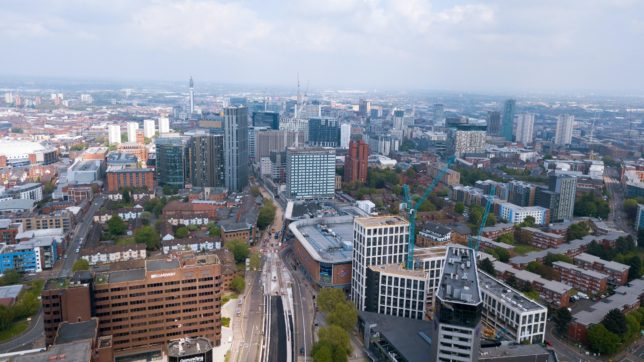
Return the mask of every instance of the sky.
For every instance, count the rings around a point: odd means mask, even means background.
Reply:
[[[295,85],[298,72],[302,84],[315,89],[334,87],[366,90],[409,89],[472,91],[556,92],[579,91],[644,95],[644,1],[632,0],[599,1],[595,0],[490,0],[486,1],[376,0],[240,0],[236,1],[204,0],[3,0],[0,6],[0,77],[47,77],[106,80],[186,80],[192,74],[198,87],[200,81],[240,84]]]

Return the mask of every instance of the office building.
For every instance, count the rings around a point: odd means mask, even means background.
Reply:
[[[158,131],[160,135],[162,134],[169,133],[170,131],[169,122],[169,118],[165,117],[160,117],[158,120]]]
[[[608,283],[614,286],[619,285],[625,285],[628,281],[628,275],[630,266],[613,261],[608,261],[587,253],[582,253],[574,257],[574,264],[586,270],[593,270],[608,276]]]
[[[128,122],[127,125],[127,132],[128,142],[132,143],[136,143],[137,141],[137,131],[139,128],[139,126],[137,122]]]
[[[274,130],[279,130],[279,126],[280,122],[279,113],[275,112],[252,112],[252,127],[267,127]]]
[[[90,300],[91,286],[93,282],[90,273],[86,271],[84,272],[78,272],[71,278],[54,278],[47,280],[41,293],[45,339],[45,344],[48,346],[53,345],[59,325],[65,321],[78,322],[87,321],[92,318],[92,307]]]
[[[508,141],[512,141],[513,136],[514,120],[515,115],[516,101],[512,99],[510,99],[505,102],[504,106],[504,110],[502,116],[502,121],[501,136],[505,138]]]
[[[357,141],[351,141],[349,144],[349,150],[345,158],[344,175],[344,182],[353,182],[366,183],[368,172],[368,161],[369,151],[368,144],[362,140]]]
[[[438,288],[448,246],[447,241],[440,246],[424,247],[414,247],[414,270],[423,270],[426,274],[426,288],[425,311],[425,316],[432,316],[434,312],[435,295]]]
[[[151,119],[147,119],[143,121],[143,127],[144,137],[150,139],[154,137],[156,132],[155,125],[155,121]]]
[[[340,146],[340,125],[337,119],[330,118],[310,118],[308,124],[308,141],[309,145],[319,147],[331,147],[335,148]]]
[[[567,221],[573,219],[574,208],[576,195],[576,187],[577,181],[576,177],[570,175],[551,173],[549,176],[549,190],[555,192],[558,196],[558,200],[557,209],[553,212],[551,212],[551,219],[554,221]]]
[[[147,168],[132,168],[121,165],[115,165],[113,166],[109,166],[106,171],[106,188],[108,192],[119,192],[126,188],[131,189],[154,191],[154,170]]]
[[[516,133],[515,141],[524,145],[532,144],[533,140],[534,118],[535,118],[534,114],[519,114],[517,118]]]
[[[473,249],[461,247],[451,246],[447,250],[446,258],[436,294],[435,311],[433,327],[434,333],[432,343],[432,352],[428,360],[439,361],[460,361],[467,362],[476,360],[479,355],[481,328],[481,323],[483,304],[479,285],[475,254]]]
[[[493,136],[500,136],[501,134],[501,113],[497,111],[490,111],[488,112],[487,123],[487,131],[488,135]]]
[[[248,129],[248,155],[250,164],[255,163],[261,160],[256,157],[256,149],[257,151],[256,138],[257,134],[266,131],[270,129],[268,127],[250,126]]]
[[[591,270],[587,270],[576,265],[560,261],[557,261],[552,264],[553,269],[559,273],[560,281],[569,284],[577,290],[592,295],[596,295],[604,293],[607,289],[608,277],[606,274],[601,273]]]
[[[360,116],[366,117],[370,115],[371,113],[371,101],[364,99],[360,99],[358,107],[358,112]]]
[[[351,140],[351,124],[347,123],[343,123],[340,127],[340,147],[344,149],[347,149]]]
[[[331,148],[312,148],[302,149],[288,148],[286,154],[286,191],[289,198],[294,199],[329,198],[333,198],[335,194],[335,150]]]
[[[243,107],[226,107],[224,110],[224,175],[225,185],[230,192],[241,192],[248,184],[248,161],[248,123],[247,108]]]
[[[224,136],[220,134],[213,134],[202,130],[198,130],[185,134],[190,136],[188,149],[189,155],[189,168],[188,175],[193,187],[223,187],[225,183],[224,180]]]
[[[371,265],[367,268],[365,297],[365,311],[413,319],[425,319],[425,311],[427,272],[420,270],[408,270],[403,268],[401,264],[385,264],[383,265]]]
[[[442,104],[435,104],[434,103],[432,113],[433,111],[433,122],[434,126],[444,126],[445,124],[444,105]]]
[[[409,233],[409,222],[401,216],[358,217],[354,219],[354,232],[351,285],[351,299],[359,311],[364,311],[366,307],[367,271],[370,265],[401,264],[406,261]]]
[[[195,110],[194,99],[194,82],[192,77],[191,75],[189,82],[189,94],[188,107],[188,111],[190,115],[194,114]]]
[[[557,145],[568,145],[571,143],[574,124],[574,115],[560,115],[557,119],[555,134],[554,143]]]
[[[541,343],[545,342],[545,335],[547,315],[547,308],[528,298],[520,292],[486,273],[479,271],[478,276],[479,285],[483,302],[483,308],[482,319],[485,326],[495,332],[496,336],[510,337],[514,343],[526,343],[530,344]]]
[[[525,207],[506,202],[499,203],[499,217],[509,223],[518,224],[516,223],[521,223],[529,216],[533,217],[536,225],[544,225],[549,223],[549,210],[543,207],[537,206],[527,206]]]
[[[213,344],[209,339],[201,337],[197,337],[195,338],[185,338],[173,341],[169,343],[167,348],[168,352],[168,362],[211,362],[215,361],[213,354]]]
[[[113,145],[121,143],[121,129],[119,125],[109,125],[108,128],[108,141],[110,145]]]
[[[177,134],[163,134],[155,140],[156,148],[156,176],[158,184],[162,187],[166,185],[177,188],[184,188],[186,177],[186,171],[188,159],[187,154],[187,139]]]
[[[272,151],[283,152],[286,148],[291,147],[300,148],[304,142],[304,133],[301,131],[273,130],[265,130],[263,131],[256,132],[255,137],[255,159],[260,160],[264,157],[270,157]]]
[[[508,200],[509,202],[519,206],[534,206],[535,204],[536,186],[525,182],[516,180],[513,180],[508,183]]]
[[[486,126],[470,124],[462,124],[454,127],[450,127],[448,131],[447,144],[447,150],[448,154],[458,157],[462,157],[466,155],[473,155],[485,153],[486,139]]]

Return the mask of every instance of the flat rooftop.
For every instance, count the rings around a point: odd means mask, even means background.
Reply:
[[[338,216],[334,217],[326,217],[311,219],[305,219],[293,222],[288,227],[301,244],[316,261],[336,264],[341,263],[349,263],[352,261],[353,243],[353,216]]]
[[[98,319],[94,318],[83,322],[73,323],[62,322],[59,326],[54,343],[57,344],[61,344],[88,339],[92,340],[96,338],[98,327]]]
[[[607,278],[609,277],[605,274],[601,273],[591,270],[586,270],[576,265],[560,261],[558,261],[553,263],[553,266],[558,266],[564,269],[569,270],[575,271],[581,274],[583,274],[591,277],[595,279],[602,279]]]
[[[425,280],[427,276],[427,273],[421,270],[414,270],[404,269],[401,264],[387,264],[383,265],[373,265],[369,266],[370,269],[377,272],[407,277],[417,278]]]
[[[454,244],[449,245],[443,245],[431,247],[414,247],[414,259],[418,259],[420,260],[430,258],[435,258],[437,257],[444,258],[446,254],[448,246],[454,246]]]
[[[503,283],[497,279],[483,272],[479,271],[478,275],[479,279],[479,286],[481,290],[499,297],[508,308],[520,312],[544,310],[547,308],[531,300],[518,291]]]
[[[625,307],[629,307],[639,303],[640,299],[644,294],[644,278],[632,280],[628,285],[618,287],[615,290],[615,294],[596,302],[587,309],[579,311],[573,314],[573,319],[575,322],[585,326],[589,326],[592,324],[598,324],[610,310],[615,309],[623,310]]]
[[[391,215],[386,216],[364,217],[360,217],[355,219],[355,223],[359,224],[366,228],[372,227],[393,226],[408,226],[409,222],[401,216]]]
[[[360,320],[365,321],[365,325],[377,325],[371,329],[372,335],[378,333],[382,339],[392,347],[400,356],[396,356],[409,362],[426,362],[431,354],[432,326],[432,322],[392,316],[369,312],[364,312],[360,311],[358,314]]]
[[[31,362],[54,361],[70,362],[85,361],[91,361],[92,355],[92,350],[91,341],[87,340],[63,344],[56,344],[49,347],[48,351],[10,357],[2,362]]]
[[[7,298],[17,298],[18,295],[23,288],[23,285],[18,284],[16,285],[11,285],[0,287],[0,299]]]
[[[582,253],[574,257],[574,260],[579,260],[590,263],[597,263],[602,264],[604,268],[614,271],[619,272],[623,272],[629,270],[630,266],[613,261],[608,261],[600,258],[594,255],[589,254],[585,253]]]
[[[146,266],[147,270],[152,272],[155,271],[169,269],[175,269],[180,267],[180,263],[178,259],[173,259],[169,260],[165,259],[160,259],[156,260],[146,260]]]
[[[526,345],[504,345],[495,347],[481,348],[479,352],[480,353],[478,361],[506,361],[510,360],[515,361],[522,361],[527,360],[536,362],[545,361],[554,361],[554,358],[550,360],[550,353],[546,348],[539,344],[530,344]]]
[[[110,272],[105,274],[97,275],[97,283],[107,282],[112,283],[124,282],[137,280],[141,280],[145,278],[145,269],[135,269],[131,270],[127,270],[117,271]]]
[[[171,341],[168,345],[168,355],[171,357],[178,357],[194,355],[198,353],[203,353],[207,351],[212,350],[213,347],[211,342],[207,338],[201,337],[195,338],[188,338],[180,340],[175,341]]]
[[[446,260],[444,264],[438,291],[437,296],[444,301],[456,303],[476,305],[482,303],[478,282],[476,267],[476,258],[472,249],[463,247],[450,247],[447,249]]]

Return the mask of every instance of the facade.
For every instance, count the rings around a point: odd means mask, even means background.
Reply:
[[[532,344],[544,342],[547,316],[547,308],[531,300],[518,291],[484,272],[479,271],[478,278],[483,304],[482,318],[485,325],[493,330],[498,335],[504,334],[517,343],[527,343]]]
[[[378,216],[376,217],[359,217],[354,219],[354,235],[352,265],[351,292],[351,299],[359,311],[364,311],[366,307],[367,270],[371,265],[400,264],[404,262],[407,255],[409,232],[409,222],[400,216]]]
[[[466,362],[476,360],[479,355],[482,311],[483,305],[478,279],[475,255],[473,249],[461,247],[448,247],[444,265],[436,295],[435,311],[433,327],[434,335],[430,360],[439,361],[459,361]]]
[[[549,210],[545,208],[538,206],[523,207],[507,202],[499,203],[499,216],[501,219],[513,224],[522,223],[526,217],[531,216],[534,218],[536,225],[543,225],[549,223]]]
[[[19,215],[13,218],[13,221],[17,223],[21,223],[25,231],[49,229],[61,229],[65,233],[71,230],[75,223],[74,215],[69,210],[60,210],[46,214],[41,214],[27,213]]]
[[[350,147],[349,146],[351,139],[351,130],[352,128],[350,123],[342,123],[340,127],[340,148],[346,149]]]
[[[41,293],[45,339],[45,344],[48,346],[53,345],[59,325],[66,321],[80,322],[92,319],[92,311],[90,299],[92,280],[88,272],[84,273],[76,273],[73,278],[54,278],[47,280]]]
[[[585,253],[582,253],[574,257],[574,264],[584,269],[594,271],[608,275],[608,283],[614,285],[625,285],[628,281],[628,275],[630,266],[613,261],[607,261],[593,255]]]
[[[434,311],[435,295],[439,285],[441,275],[446,258],[448,244],[442,246],[426,247],[418,247],[414,248],[414,270],[423,270],[426,274],[426,283],[425,316],[432,316]]]
[[[155,135],[156,130],[155,121],[151,119],[147,119],[143,121],[143,125],[144,137],[150,139],[154,137]]]
[[[224,176],[225,186],[232,192],[241,192],[248,184],[248,120],[246,107],[228,107],[224,109]]]
[[[118,145],[118,150],[120,153],[134,155],[139,162],[141,166],[146,165],[148,158],[148,152],[147,148],[143,142],[137,143],[128,142],[126,143],[122,143]]]
[[[203,132],[192,132],[188,147],[189,157],[189,177],[193,187],[224,187],[224,136],[220,134],[213,134],[202,131]]]
[[[519,206],[535,206],[536,186],[525,182],[516,180],[513,180],[508,183],[508,200],[509,202]]]
[[[590,270],[586,270],[575,265],[564,262],[558,261],[553,263],[554,270],[560,273],[560,280],[571,285],[578,290],[592,295],[605,293],[607,287],[608,275]]]
[[[167,134],[165,133],[170,133],[169,120],[167,117],[160,117],[158,120],[158,131],[160,135]]]
[[[546,232],[542,230],[536,228],[528,227],[521,228],[521,232],[529,234],[529,244],[537,247],[541,249],[546,249],[555,248],[567,241],[565,235]]]
[[[0,249],[0,273],[4,273],[9,270],[14,270],[21,273],[40,272],[44,270],[48,270],[53,268],[54,264],[58,259],[58,243],[53,239],[36,239],[23,241],[17,244],[4,246]]]
[[[27,183],[25,184],[17,185],[9,189],[5,189],[3,193],[0,196],[0,198],[8,197],[16,199],[28,199],[33,200],[37,202],[43,200],[43,187],[41,183]]]
[[[638,204],[637,212],[636,216],[635,229],[637,230],[644,229],[644,204]]]
[[[252,112],[252,127],[267,127],[274,130],[279,130],[279,113],[275,112]]]
[[[368,162],[369,150],[368,145],[365,141],[362,140],[358,141],[351,141],[348,146],[349,150],[345,159],[344,176],[344,182],[356,182],[365,183],[367,179],[368,169]]]
[[[160,186],[166,185],[177,188],[184,188],[186,178],[187,156],[187,139],[176,134],[166,134],[156,139],[156,169],[155,167],[157,181]]]
[[[150,191],[154,191],[154,172],[152,169],[140,168],[129,168],[122,166],[109,166],[106,171],[106,188],[108,192],[117,192],[125,188],[134,189],[144,189]]]
[[[289,198],[296,199],[319,198],[333,198],[335,194],[335,150],[331,148],[314,148],[302,149],[288,148],[286,155],[286,192]]]
[[[145,260],[147,255],[145,244],[134,244],[130,245],[111,245],[101,246],[94,248],[84,248],[81,250],[80,257],[85,260],[88,261],[89,265],[105,264],[123,261],[138,260]]]
[[[549,190],[556,193],[558,196],[558,201],[556,209],[551,210],[551,217],[552,221],[568,221],[573,219],[574,207],[576,195],[576,188],[577,182],[576,177],[564,174],[558,174],[551,173],[549,176]]]
[[[275,130],[267,130],[263,131],[255,132],[255,160],[260,160],[264,157],[270,157],[272,152],[282,152],[289,147],[296,147],[298,148],[303,145],[304,139],[304,133],[299,131]]]
[[[447,153],[459,157],[469,154],[480,154],[485,152],[486,138],[486,126],[464,124],[449,129],[447,140]]]
[[[137,143],[137,132],[139,128],[139,124],[136,122],[128,122],[127,125],[127,132],[128,142],[133,143]]]
[[[572,136],[574,124],[574,115],[560,115],[557,119],[555,134],[554,143],[557,145],[569,145],[572,141]]]
[[[490,111],[488,112],[487,123],[487,133],[491,136],[500,136],[501,134],[501,113],[497,111]]]
[[[452,236],[451,230],[449,227],[439,224],[430,222],[425,225],[419,232],[416,239],[416,246],[424,247],[444,245],[450,241]]]
[[[413,319],[425,319],[425,306],[427,285],[427,273],[421,270],[406,270],[399,264],[387,264],[383,265],[371,265],[367,268],[366,281],[366,288],[365,311]]]
[[[194,91],[194,82],[192,77],[190,77],[189,84],[189,92],[188,109],[189,115],[191,115],[195,113]]]
[[[442,177],[441,182],[446,185],[452,186],[460,184],[460,173],[457,171],[451,169],[447,169],[445,173],[444,173]],[[445,163],[436,162],[429,165],[428,171],[428,175],[433,178],[437,178],[441,171],[447,167]]]
[[[505,138],[508,141],[512,141],[513,134],[514,120],[515,115],[516,101],[512,99],[508,99],[504,104],[504,110],[502,116],[502,123],[501,136]]]
[[[121,143],[121,130],[120,125],[109,125],[108,128],[108,141],[110,145],[113,145]]]
[[[309,145],[317,147],[331,147],[335,148],[340,146],[340,124],[336,119],[330,118],[310,118],[309,122],[308,141]]]
[[[533,143],[533,137],[534,121],[535,117],[534,114],[519,114],[517,118],[516,136],[515,138],[516,142],[526,145]]]

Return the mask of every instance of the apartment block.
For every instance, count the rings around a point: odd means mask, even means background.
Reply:
[[[593,255],[585,253],[582,253],[574,257],[574,264],[584,269],[594,271],[608,275],[608,283],[614,285],[625,285],[628,281],[628,275],[630,266],[612,261],[607,261]]]
[[[567,241],[565,235],[557,234],[546,232],[536,228],[528,227],[524,227],[520,230],[526,233],[530,236],[529,239],[529,243],[532,245],[542,249],[555,248]]]
[[[151,191],[154,190],[154,172],[152,169],[142,168],[132,168],[122,165],[117,165],[113,166],[108,166],[106,173],[106,179],[107,183],[106,187],[108,192],[117,192],[125,188],[136,189],[143,189]]]
[[[590,294],[600,294],[605,292],[607,287],[608,275],[590,270],[585,270],[575,265],[559,261],[553,263],[554,270],[560,273],[560,281],[571,285],[578,290]]]

